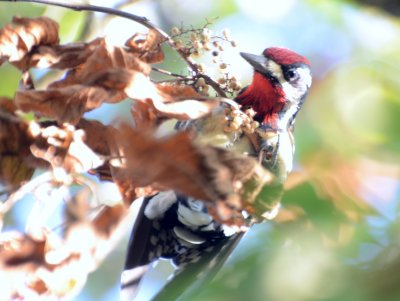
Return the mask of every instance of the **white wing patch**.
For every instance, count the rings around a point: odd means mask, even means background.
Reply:
[[[150,219],[153,219],[162,217],[167,210],[177,201],[177,197],[175,193],[171,190],[169,191],[161,192],[153,197],[151,198],[144,211],[145,216]]]
[[[183,205],[184,204],[179,204],[178,207],[178,220],[185,225],[192,229],[196,229],[201,226],[209,225],[213,221],[211,216],[206,213],[197,211],[195,211],[191,208],[189,208]]]

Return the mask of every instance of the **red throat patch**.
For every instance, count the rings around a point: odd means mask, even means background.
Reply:
[[[264,124],[272,123],[271,124],[272,127],[276,122],[277,117],[278,119],[278,114],[283,108],[285,104],[285,99],[283,94],[278,87],[273,86],[269,80],[259,73],[255,71],[254,75],[253,80],[250,86],[236,97],[236,101],[245,109],[251,107],[257,113],[255,119]]]

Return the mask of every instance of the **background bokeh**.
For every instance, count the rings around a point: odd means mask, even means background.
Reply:
[[[283,208],[275,221],[254,227],[242,241],[214,283],[200,290],[190,291],[184,299],[193,301],[208,300],[282,300],[287,301],[318,300],[400,300],[400,221],[399,217],[400,133],[400,5],[398,1],[276,0],[144,0],[130,1],[90,1],[94,4],[115,7],[147,17],[168,32],[173,26],[202,27],[207,20],[212,21],[211,29],[218,31],[228,27],[238,46],[222,52],[230,69],[244,85],[251,80],[251,68],[238,56],[239,51],[259,53],[268,46],[285,46],[307,56],[312,63],[314,82],[309,97],[296,122],[296,167],[283,200]],[[144,28],[130,21],[100,14],[81,13],[42,5],[7,3],[0,3],[0,26],[8,23],[13,15],[28,16],[48,15],[59,22],[62,42],[84,40],[106,35],[114,44],[123,44],[128,37],[138,31],[145,32]],[[90,276],[87,286],[76,300],[117,300],[119,275],[124,257],[125,239],[100,268]],[[12,96],[18,85],[19,71],[6,64],[0,68],[0,96]],[[117,118],[127,118],[129,101],[117,106],[105,106],[87,116],[109,122]],[[157,273],[150,275],[143,298],[160,286],[169,269],[164,263]],[[162,67],[175,72],[184,72],[185,65],[166,48],[167,58]],[[24,214],[22,209],[14,217],[15,227],[22,227]],[[45,85],[49,74],[39,72],[34,75]],[[214,72],[206,57],[201,61]]]

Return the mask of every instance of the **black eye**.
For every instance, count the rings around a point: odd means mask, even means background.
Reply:
[[[275,77],[271,75],[269,75],[267,76],[270,82],[274,85],[275,85],[279,84],[279,80]]]
[[[286,71],[284,75],[286,79],[287,80],[291,82],[297,80],[299,76],[299,75],[296,69],[290,69],[286,70]]]

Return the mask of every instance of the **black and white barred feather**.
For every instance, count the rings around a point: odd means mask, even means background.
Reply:
[[[211,253],[215,246],[234,235],[236,231],[228,226],[217,223],[207,212],[207,208],[203,202],[192,198],[177,194],[173,191],[165,191],[144,199],[134,226],[129,243],[124,270],[121,281],[123,300],[132,300],[137,291],[141,279],[148,269],[150,264],[159,258],[170,259],[179,270],[188,264],[195,263],[206,253]]]

